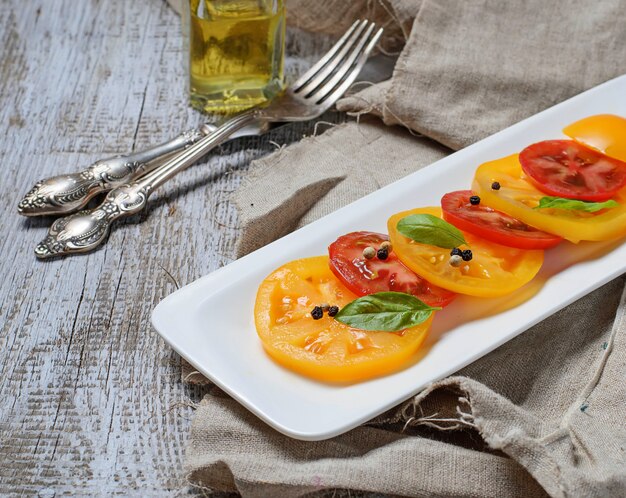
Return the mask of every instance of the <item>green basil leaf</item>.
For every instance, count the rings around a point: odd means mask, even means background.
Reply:
[[[344,306],[335,317],[335,319],[349,326],[365,330],[378,331],[399,331],[420,324],[429,318],[433,311],[442,309],[437,307],[430,307],[414,296],[409,294],[397,292],[380,292],[361,297]]]
[[[444,248],[454,248],[466,243],[464,238],[462,232],[452,225],[438,217],[428,214],[412,214],[401,219],[397,224],[397,228],[400,233],[417,242]]]
[[[614,208],[620,205],[614,200],[609,200],[602,202],[594,202],[548,196],[545,196],[540,199],[539,203],[540,204],[533,209],[555,208],[559,209],[576,210],[592,213],[604,209]]]

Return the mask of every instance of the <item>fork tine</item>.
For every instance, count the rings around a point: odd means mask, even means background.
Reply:
[[[376,44],[383,32],[381,27],[373,36],[365,48],[360,51],[357,62],[351,68],[347,64],[340,70],[344,73],[344,78],[338,86],[334,87],[330,85],[325,85],[311,97],[308,100],[315,98],[315,104],[322,106],[322,113],[332,106],[348,89],[352,84],[360,72],[367,60],[370,53]]]
[[[338,84],[339,84],[357,59],[358,59],[376,26],[374,23],[371,23],[366,32],[359,37],[355,42],[350,52],[346,54],[344,58],[333,68],[335,74],[330,75],[326,78],[317,78],[310,83],[317,82],[317,85],[306,85],[312,87],[303,97],[308,99],[319,100],[319,97],[315,97],[316,94],[323,94],[328,93]],[[305,93],[303,88],[301,93]]]
[[[369,21],[366,20],[362,21],[356,21],[352,26],[332,48],[310,69],[304,75],[298,79],[292,87],[292,91],[297,92],[304,91],[309,92],[311,84],[310,80],[322,81],[331,74],[338,63],[334,61],[340,61],[351,48],[362,33]]]

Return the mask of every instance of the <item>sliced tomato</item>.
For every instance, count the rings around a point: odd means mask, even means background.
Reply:
[[[608,156],[621,161],[626,162],[626,119],[620,116],[608,114],[589,116],[569,125],[563,129],[563,133],[578,142],[586,146],[596,150]]]
[[[501,296],[513,292],[531,280],[537,274],[543,262],[543,250],[525,250],[508,247],[491,242],[467,232],[462,233],[468,245],[460,248],[472,250],[472,259],[457,267],[450,266],[450,250],[430,245],[418,243],[406,237],[398,231],[397,224],[403,218],[412,214],[427,214],[442,217],[441,209],[437,207],[426,207],[394,214],[388,221],[389,235],[395,251],[402,262],[416,273],[439,286],[457,293],[483,297]]]
[[[575,243],[582,240],[599,241],[615,239],[626,235],[626,189],[620,190],[613,199],[620,205],[593,213],[582,211],[550,208],[544,209],[537,209],[540,199],[546,195],[536,188],[522,171],[518,155],[514,154],[503,158],[480,165],[476,172],[471,189],[480,196],[482,202],[539,229],[555,234]],[[501,184],[500,190],[494,190],[490,187],[495,180]]]
[[[432,316],[423,323],[398,332],[368,331],[352,328],[325,314],[320,320],[312,319],[311,311],[314,306],[325,303],[341,307],[358,298],[331,273],[327,256],[321,256],[292,261],[275,270],[262,282],[258,290],[255,305],[255,320],[256,330],[266,352],[276,361],[287,368],[312,378],[333,382],[353,382],[383,375],[403,368],[419,348],[426,336],[432,321]]]
[[[549,140],[533,144],[527,147],[520,153],[519,158],[522,169],[533,183],[542,191],[554,196],[591,201],[604,201],[610,199],[618,191],[626,185],[626,163],[611,158],[571,140]]]
[[[415,296],[427,304],[434,307],[443,307],[450,303],[455,297],[454,293],[436,286],[417,275],[402,263],[392,249],[386,260],[381,260],[376,257],[368,260],[363,255],[363,250],[368,246],[378,250],[382,242],[390,240],[386,234],[364,231],[350,233],[340,237],[329,246],[330,268],[333,272],[351,291],[360,296],[366,295],[378,292],[391,291],[407,293]]]
[[[471,190],[452,192],[444,195],[441,202],[444,219],[458,228],[493,242],[507,246],[523,249],[546,249],[556,246],[563,238],[534,228],[511,216],[486,206],[484,201],[476,205],[471,204],[470,197],[474,195]]]

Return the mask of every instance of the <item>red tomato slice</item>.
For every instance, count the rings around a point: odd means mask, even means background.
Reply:
[[[415,274],[400,261],[392,249],[386,260],[381,260],[376,257],[368,260],[363,255],[363,251],[366,247],[370,246],[378,250],[382,242],[390,240],[386,235],[373,232],[361,231],[350,233],[340,237],[329,246],[330,269],[346,287],[356,294],[362,296],[378,292],[393,291],[411,294],[431,306],[445,306],[451,302],[455,294],[432,284]]]
[[[529,250],[550,248],[556,246],[562,239],[555,235],[534,228],[515,218],[485,205],[481,202],[477,205],[472,205],[469,200],[473,193],[469,190],[447,193],[442,197],[441,204],[444,219],[461,230],[466,231],[490,241],[506,246]]]
[[[591,201],[604,201],[610,199],[619,190],[626,185],[626,163],[606,156],[571,140],[549,140],[530,145],[523,150],[519,156],[521,166],[524,172],[535,184],[537,188],[553,196]]]

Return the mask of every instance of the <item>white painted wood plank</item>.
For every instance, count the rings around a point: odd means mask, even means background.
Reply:
[[[224,146],[220,154],[187,171],[154,196],[151,210],[120,223],[105,246],[92,254],[39,263],[31,251],[44,235],[52,219],[23,219],[16,214],[16,203],[37,179],[83,167],[96,159],[152,145],[201,122],[202,116],[188,108],[184,91],[179,19],[162,0],[125,1],[69,0],[6,0],[0,3],[0,123],[4,132],[0,138],[0,305],[0,493],[51,496],[68,493],[83,495],[165,496],[185,492],[181,463],[191,415],[188,400],[198,401],[210,388],[183,386],[180,381],[180,358],[157,337],[148,321],[153,306],[175,288],[168,272],[182,285],[231,261],[237,233],[237,215],[227,201],[229,193],[238,186],[250,160],[275,149],[270,142],[287,143],[313,131],[313,124],[290,125],[265,137],[243,140]],[[297,41],[310,61],[326,41]],[[290,70],[297,73],[303,58],[290,59]],[[325,119],[342,119],[332,114]]]

